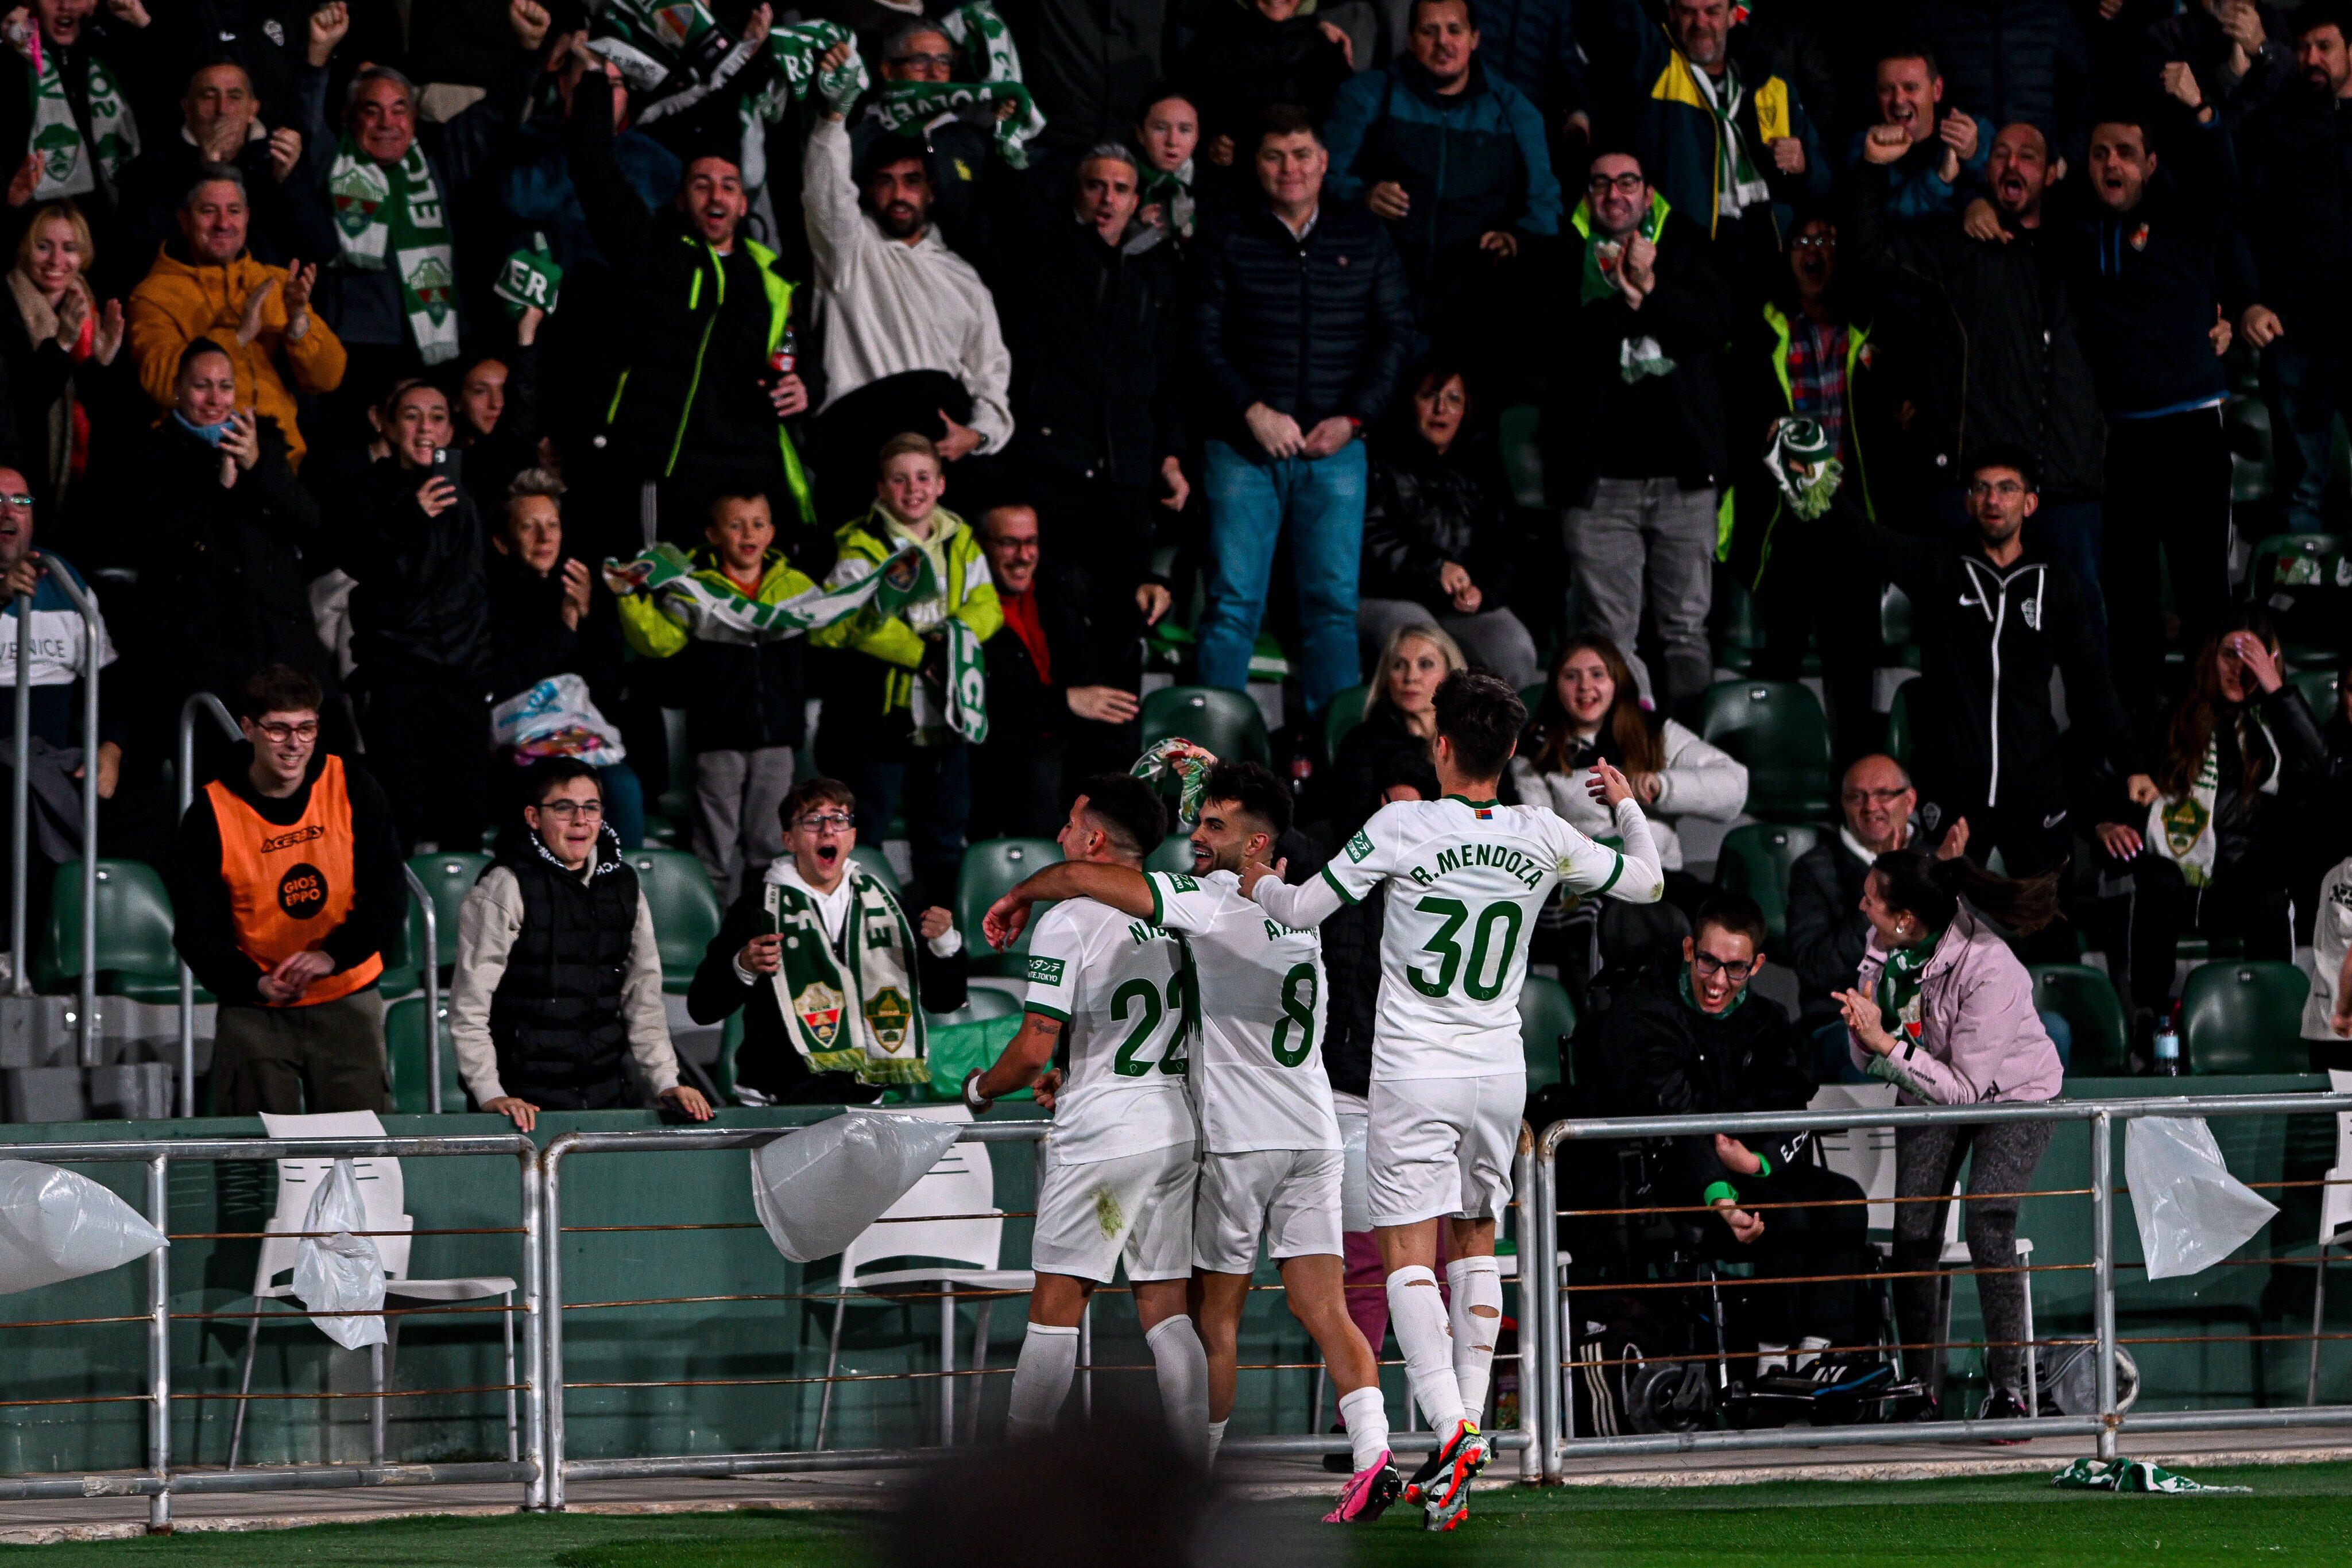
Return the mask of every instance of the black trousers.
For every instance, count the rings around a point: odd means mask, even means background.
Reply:
[[[2230,608],[2229,540],[2231,463],[2219,407],[2148,419],[2110,421],[2107,436],[2102,577],[2110,625],[2111,665],[2119,695],[2135,718],[2155,718],[2165,710],[2160,684],[2164,646],[2158,552],[2162,552],[2180,626],[2180,644],[2191,653]]]
[[[415,853],[419,840],[428,840],[444,851],[478,851],[487,820],[491,746],[488,695],[485,691],[435,684],[383,681],[372,683],[361,699],[360,721],[366,746],[366,762],[386,791],[404,855]]]
[[[2255,862],[2219,868],[2204,889],[2189,887],[2176,862],[2144,850],[2126,869],[2131,882],[2124,948],[2127,957],[2126,992],[2134,1007],[2161,1010],[2169,1000],[2177,942],[2185,930],[2211,939],[2226,937],[2242,941],[2248,959],[2293,961],[2295,941],[2289,881],[2278,869]]]
[[[1864,1270],[1868,1209],[1857,1201],[1829,1207],[1766,1207],[1759,1211],[1766,1228],[1758,1241],[1745,1246],[1732,1239],[1721,1219],[1706,1220],[1717,1242],[1717,1257],[1753,1264],[1756,1282],[1742,1291],[1745,1324],[1759,1343],[1792,1345],[1807,1335],[1821,1336],[1837,1347],[1856,1344],[1860,1275]],[[1850,1178],[1819,1166],[1800,1162],[1775,1169],[1769,1177],[1742,1177],[1736,1183],[1743,1205],[1818,1204],[1864,1197],[1864,1190]]]
[[[1830,546],[1823,528],[1785,515],[1772,534],[1772,553],[1756,590],[1765,643],[1755,658],[1754,674],[1762,680],[1799,681],[1809,637],[1818,640],[1837,769],[1881,748],[1883,726],[1873,703],[1873,685],[1881,653],[1878,580],[1858,557]]]
[[[881,378],[839,398],[814,422],[810,451],[817,465],[814,482],[820,522],[834,528],[867,510],[875,499],[877,451],[892,436],[911,432],[937,441],[947,433],[940,415],[969,425],[972,412],[971,396],[958,380],[942,371],[919,371]],[[976,453],[950,465],[945,506],[976,524],[981,510],[999,498],[1005,472],[1000,457]]]
[[[1084,570],[1091,591],[1090,612],[1098,648],[1111,680],[1133,689],[1139,674],[1143,618],[1135,598],[1136,590],[1150,578],[1155,538],[1161,517],[1175,517],[1153,499],[1156,486],[1114,483],[1047,463],[1030,461],[1018,464],[1018,496],[1036,507],[1042,554]]]
[[[856,796],[855,814],[860,841],[879,847],[895,815],[904,815],[917,887],[909,890],[908,911],[953,903],[971,808],[971,747],[961,740],[929,746],[915,746],[902,717],[836,722],[830,707],[817,733],[816,759],[821,770],[848,785]]]

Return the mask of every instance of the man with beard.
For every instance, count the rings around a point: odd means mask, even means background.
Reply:
[[[908,431],[932,439],[960,483],[967,478],[966,459],[1002,455],[1014,431],[1009,399],[1012,362],[1000,331],[993,298],[973,267],[947,246],[930,221],[935,195],[926,148],[915,140],[889,136],[875,141],[854,168],[850,133],[839,109],[825,103],[808,141],[803,167],[804,208],[824,330],[824,395],[817,424],[824,517],[844,518],[863,505],[864,480],[883,441]],[[831,70],[847,59],[850,44],[826,54],[820,68]]]

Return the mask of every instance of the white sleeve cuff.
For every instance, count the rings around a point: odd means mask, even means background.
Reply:
[[[762,977],[746,968],[742,963],[739,953],[730,962],[730,967],[735,977],[739,983],[747,987],[755,986]]]
[[[928,946],[933,956],[943,959],[953,956],[963,950],[964,941],[960,930],[952,925],[939,937],[929,939]]]

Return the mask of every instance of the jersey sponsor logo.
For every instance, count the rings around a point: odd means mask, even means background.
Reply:
[[[1031,983],[1060,987],[1064,982],[1065,960],[1032,955],[1025,959],[1025,977]]]
[[[1509,846],[1488,843],[1467,843],[1441,851],[1432,867],[1415,866],[1408,873],[1415,882],[1427,886],[1448,873],[1471,867],[1491,867],[1520,881],[1530,892],[1538,887],[1550,868],[1521,851]]]
[[[278,901],[282,911],[292,919],[306,920],[316,916],[327,904],[328,891],[325,874],[317,867],[304,862],[290,868],[283,874],[278,892]]]
[[[905,995],[897,987],[884,987],[865,1003],[864,1011],[878,1042],[887,1049],[894,1050],[904,1041],[912,1018],[912,1009]]]
[[[1350,840],[1345,848],[1350,862],[1361,863],[1372,852],[1372,843],[1366,832],[1360,831]]]
[[[322,825],[311,824],[301,827],[284,834],[264,839],[259,845],[259,852],[266,854],[308,842],[324,836],[326,830]]]
[[[1170,879],[1170,888],[1171,892],[1181,894],[1197,892],[1199,884],[1195,878],[1187,874],[1172,874]]]
[[[830,1049],[839,1032],[844,998],[842,992],[818,981],[803,989],[794,998],[793,1006],[810,1036],[819,1049]]]

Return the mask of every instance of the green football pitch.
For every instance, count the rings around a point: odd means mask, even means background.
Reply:
[[[1453,1536],[1424,1535],[1414,1512],[1400,1509],[1369,1530],[1308,1531],[1322,1504],[1307,1499],[1235,1505],[1217,1521],[1200,1559],[1232,1568],[1255,1562],[1374,1568],[1408,1563],[1676,1565],[1769,1568],[1916,1561],[2011,1564],[2352,1563],[2352,1465],[2199,1471],[2200,1480],[2252,1487],[2252,1495],[2131,1497],[2056,1492],[2037,1478],[1874,1483],[1797,1483],[1655,1490],[1571,1489],[1538,1493],[1500,1487],[1480,1496],[1472,1521]],[[165,1563],[246,1568],[301,1564],[429,1568],[551,1564],[551,1568],[866,1568],[888,1563],[888,1521],[877,1514],[774,1511],[699,1515],[517,1517],[428,1520],[0,1550],[5,1568],[100,1568]]]

